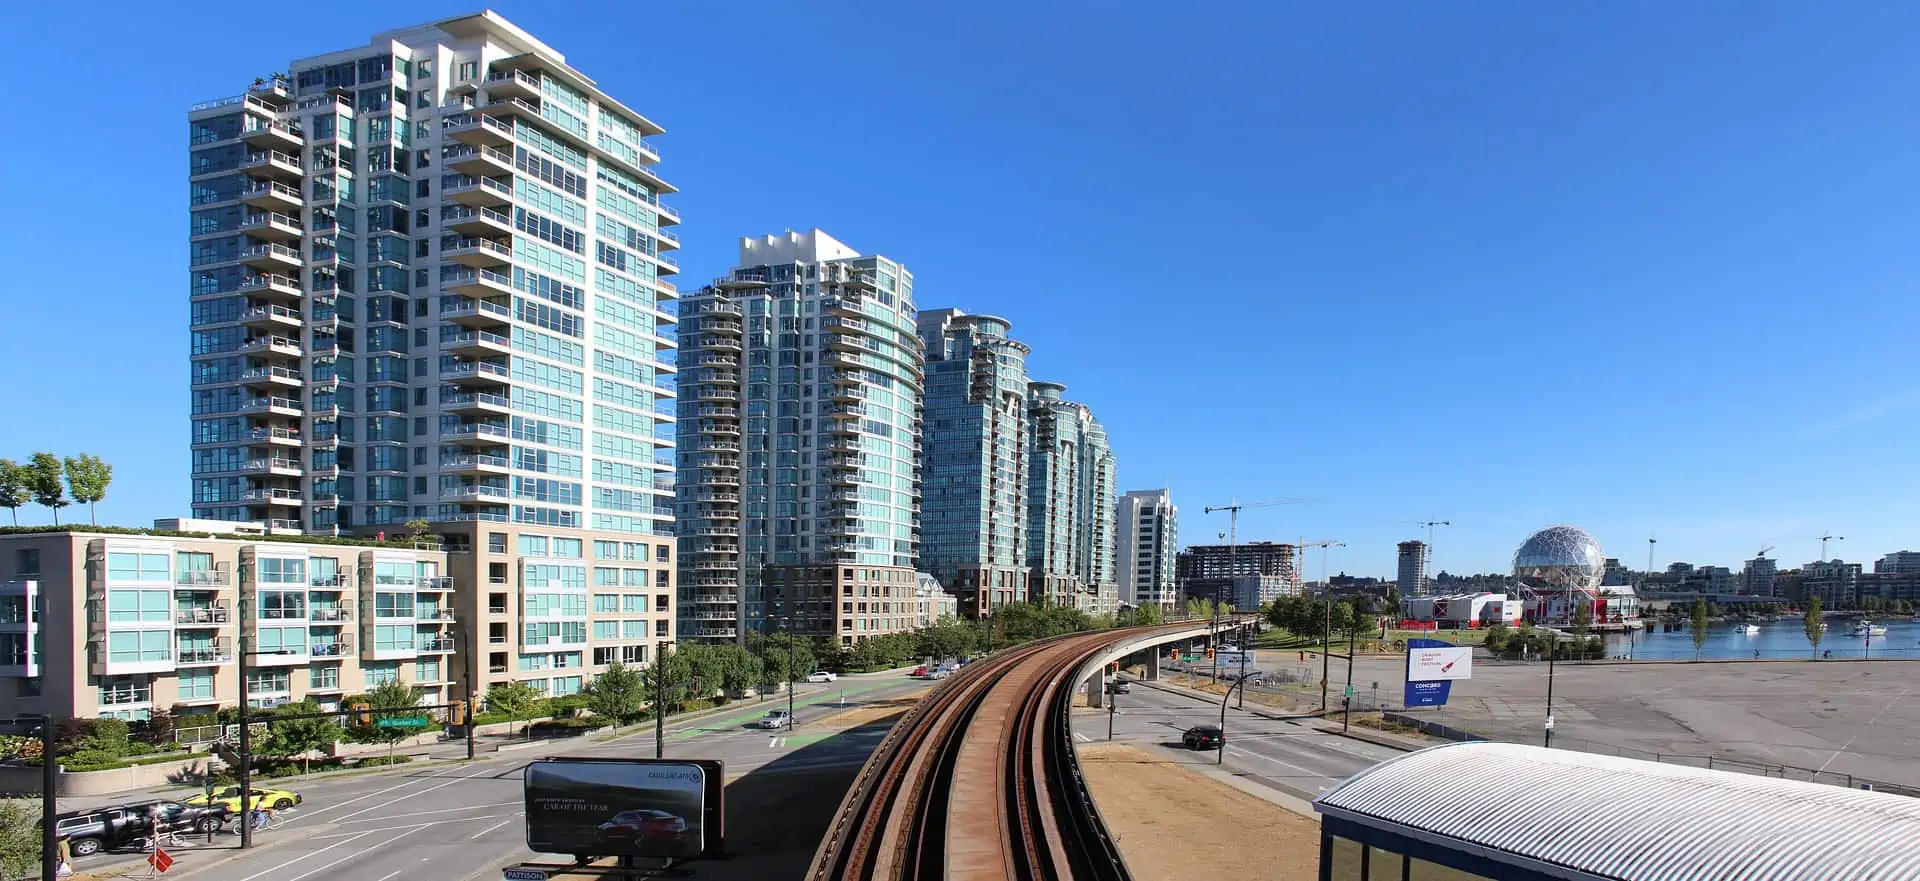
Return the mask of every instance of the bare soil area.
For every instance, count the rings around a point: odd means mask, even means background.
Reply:
[[[1101,744],[1082,746],[1079,751],[1082,767],[1097,806],[1137,881],[1190,881],[1195,878],[1247,876],[1253,866],[1252,876],[1273,881],[1314,881],[1318,878],[1319,826],[1314,820],[1135,747]]]

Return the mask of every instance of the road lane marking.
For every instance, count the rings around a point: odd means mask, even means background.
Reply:
[[[241,881],[253,881],[273,874],[286,867],[298,862],[332,849],[371,835],[381,830],[369,830],[371,831],[356,834],[344,840],[283,862],[268,869],[239,880]]]
[[[490,832],[514,821],[510,816],[509,818],[484,829],[470,837],[472,839],[478,839],[484,836]]]
[[[317,873],[364,855],[368,852],[387,847],[400,839],[436,824],[430,823],[414,827],[367,850],[351,853],[339,859],[284,880],[285,881],[299,881]]]
[[[480,776],[493,773],[498,769],[491,767],[484,767],[472,774],[458,777],[428,788],[407,794],[407,798],[414,798],[459,783],[469,781]],[[379,809],[386,805],[376,805],[335,819],[334,822],[341,823],[353,817]]]
[[[470,805],[454,808],[404,813],[366,819],[359,822],[382,822],[401,818],[464,811],[502,806],[519,805],[523,804],[522,800],[512,801],[479,805]],[[336,822],[347,822],[344,820]]]
[[[1091,739],[1085,735],[1076,732],[1074,735],[1076,739],[1082,742],[1091,742]]]
[[[304,812],[298,817],[290,817],[287,822],[295,822],[300,819],[316,816],[334,810],[386,793],[420,783],[422,779],[410,779],[394,786],[309,812]],[[434,779],[430,777],[424,779]]]
[[[378,881],[389,881],[402,873],[398,870],[383,877]]]

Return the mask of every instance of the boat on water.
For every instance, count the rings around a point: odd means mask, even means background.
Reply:
[[[1746,624],[1740,628],[1745,635],[1757,635],[1761,630],[1760,626],[1756,624]]]
[[[1862,620],[1855,625],[1852,630],[1852,635],[1859,636],[1867,636],[1884,635],[1889,631],[1886,626],[1874,623],[1868,620]]]

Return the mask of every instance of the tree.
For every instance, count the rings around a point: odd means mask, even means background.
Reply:
[[[1803,626],[1806,637],[1811,645],[1813,652],[1817,654],[1824,632],[1824,623],[1822,617],[1822,600],[1816,596],[1808,599],[1803,619]]]
[[[717,672],[719,689],[731,698],[743,696],[746,690],[753,688],[756,684],[761,666],[759,659],[745,648],[737,645],[722,645],[713,648],[716,658],[712,665]]]
[[[684,652],[665,648],[643,673],[649,702],[654,705],[654,712],[664,715],[670,715],[685,696],[693,677],[692,666]]]
[[[303,774],[310,772],[311,753],[324,750],[341,740],[343,731],[334,718],[326,716],[311,716],[322,711],[312,700],[280,705],[268,719],[268,734],[259,752],[284,758],[300,757]],[[277,717],[308,714],[309,718],[283,719]],[[383,729],[391,731],[401,731],[404,737],[410,729]]]
[[[1576,644],[1584,643],[1584,637],[1591,631],[1592,619],[1592,601],[1583,596],[1573,610],[1572,629],[1575,635],[1580,638]]]
[[[40,809],[37,803],[15,799],[0,800],[0,878],[37,878],[40,868],[41,852]]]
[[[52,510],[55,525],[59,524],[59,509],[68,505],[63,482],[64,471],[60,459],[50,452],[36,452],[25,467],[29,490],[37,503]]]
[[[765,636],[761,641],[759,651],[761,666],[758,684],[763,692],[773,690],[781,683],[788,682],[790,676],[795,679],[805,677],[813,668],[814,662],[811,643],[783,631]],[[863,652],[870,658],[885,663],[886,654],[880,640],[869,638],[856,647],[855,656],[859,657]]]
[[[405,522],[404,527],[409,538],[417,540],[423,538],[432,531],[432,524],[430,520],[423,518],[416,518]]]
[[[356,734],[363,740],[388,744],[391,757],[395,744],[420,732],[416,729],[397,727],[378,727],[378,719],[416,715],[418,711],[418,697],[410,686],[395,678],[384,682],[359,697],[359,702],[366,704],[371,711],[373,724],[359,730]]]
[[[1692,640],[1696,654],[1696,660],[1700,659],[1701,651],[1708,638],[1709,612],[1708,604],[1703,596],[1696,596],[1693,602],[1691,610],[1691,622]]]
[[[74,501],[88,505],[90,521],[97,526],[95,505],[106,497],[108,487],[111,483],[113,467],[92,454],[83,453],[76,457],[69,457],[64,460],[64,470],[69,493]]]
[[[25,466],[8,459],[0,459],[0,507],[8,508],[12,515],[13,525],[18,527],[18,509],[31,501],[32,497],[29,472]]]
[[[139,734],[141,740],[154,746],[164,748],[172,746],[175,727],[175,719],[163,706],[152,709]]]
[[[510,721],[532,720],[542,706],[544,694],[526,682],[515,680],[491,686],[484,696],[489,711],[506,715]]]
[[[1144,603],[1121,614],[1116,623],[1120,626],[1145,626],[1156,625],[1164,623],[1164,615],[1160,606],[1156,603]]]
[[[636,721],[644,715],[642,706],[645,695],[645,683],[639,671],[628,667],[616,660],[608,665],[607,669],[593,679],[584,690],[587,700],[587,707],[596,714],[611,720],[616,730],[623,723]]]

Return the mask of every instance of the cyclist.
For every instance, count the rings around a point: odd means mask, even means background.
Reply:
[[[262,805],[256,805],[251,814],[251,821],[254,831],[266,830],[274,820],[272,808]]]

